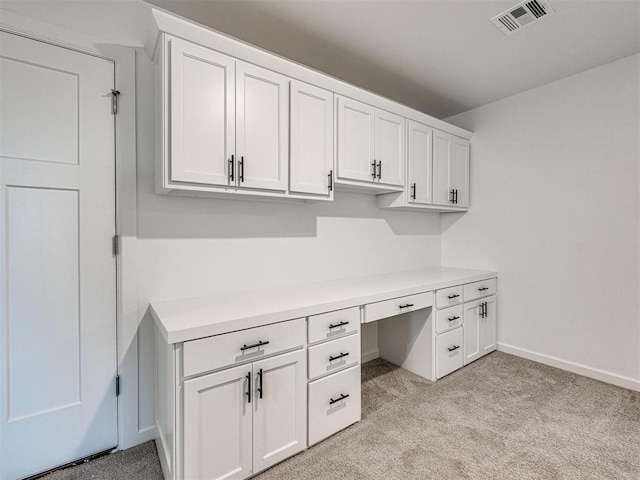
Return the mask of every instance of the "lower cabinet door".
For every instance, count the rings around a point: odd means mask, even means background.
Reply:
[[[480,345],[480,352],[482,356],[496,350],[497,346],[497,309],[496,296],[484,299],[485,308],[484,309],[485,315],[480,320],[480,337],[479,341]]]
[[[484,301],[472,301],[464,304],[464,320],[463,324],[464,336],[464,366],[479,358],[481,356],[480,345],[480,323],[481,305]]]
[[[436,336],[436,378],[441,378],[458,369],[463,366],[463,327]]]
[[[253,469],[255,473],[265,469],[305,449],[307,432],[306,423],[306,351],[300,350],[253,363],[252,407],[253,411]]]
[[[314,444],[345,428],[361,419],[361,366],[357,365],[341,372],[333,374],[324,378],[309,383],[309,445]]]
[[[184,381],[184,480],[199,479],[244,479],[252,473],[252,413],[248,395],[252,370],[252,365],[245,365],[189,380]]]

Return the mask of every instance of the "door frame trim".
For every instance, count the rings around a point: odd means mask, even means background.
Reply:
[[[137,257],[137,192],[136,147],[136,52],[134,48],[107,44],[100,40],[83,34],[11,12],[2,9],[0,30],[114,62],[114,80],[116,88],[121,92],[119,99],[119,111],[115,120],[115,196],[116,204],[115,233],[120,236],[120,250],[116,262],[116,339],[117,369],[121,382],[121,392],[117,404],[118,449],[125,449],[155,438],[155,424],[139,426],[138,391],[138,346],[137,333],[139,322],[142,316],[138,311]]]

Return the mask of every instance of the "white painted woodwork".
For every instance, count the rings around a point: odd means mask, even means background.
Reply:
[[[469,142],[465,140],[441,131],[434,130],[433,143],[433,204],[446,205],[464,208],[469,207]],[[451,191],[457,190],[457,200],[455,203]]]
[[[115,387],[116,363],[116,271],[111,245],[115,222],[114,120],[111,111],[111,91],[114,87],[114,66],[112,62],[10,34],[0,33],[0,205],[0,269],[0,304],[0,402],[0,479],[23,478],[117,445],[117,427]]]
[[[306,323],[304,318],[235,332],[191,341],[184,344],[184,376],[186,377],[228,366],[255,361],[265,357],[304,346],[306,339]],[[257,345],[262,343],[262,345],[242,350],[246,346]]]
[[[470,181],[469,177],[470,145],[468,141],[453,136],[451,167],[451,187],[457,191],[457,196],[455,205],[459,207],[469,207],[469,185]]]
[[[374,140],[375,136],[375,109],[369,105],[337,95],[337,174],[340,179],[368,182],[374,181],[374,169],[373,165],[375,148]]]
[[[453,205],[451,193],[452,186],[450,181],[451,177],[451,163],[453,143],[453,137],[447,133],[434,129],[433,134],[433,203],[440,205]]]
[[[464,348],[463,341],[463,328],[456,329],[436,336],[436,378],[440,378],[462,367],[464,354],[463,353]]]
[[[361,420],[361,369],[359,365],[343,371],[309,383],[308,390],[308,419],[309,427],[308,442],[310,446]],[[331,404],[331,400],[336,400],[347,394],[348,397]]]
[[[184,381],[184,430],[183,445],[184,479],[244,479],[252,473],[252,440],[253,436],[252,415],[252,404],[248,402],[247,392],[251,387],[247,375],[253,371],[250,364]]]
[[[306,351],[300,350],[286,354],[255,362],[253,366],[253,472],[259,472],[305,449],[307,445],[307,426]],[[262,384],[262,395],[257,391]],[[263,377],[260,384],[260,373]]]
[[[334,111],[333,93],[308,84],[293,80],[291,84],[290,103],[291,114],[290,119],[290,191],[300,193],[328,196],[333,195],[329,188],[329,176],[333,175],[334,163]]]
[[[381,183],[400,186],[404,186],[404,175],[406,155],[405,150],[406,146],[405,129],[405,118],[380,109],[375,109],[375,160],[379,163],[378,172],[378,181]]]
[[[363,322],[366,323],[378,320],[384,318],[425,308],[432,306],[434,302],[432,291],[423,293],[367,304],[364,308],[364,313]]]
[[[498,279],[494,278],[489,279],[477,282],[466,284],[463,286],[464,298],[465,301],[471,301],[479,298],[488,296],[495,295],[497,290],[497,280]]]
[[[465,365],[496,349],[497,341],[496,295],[489,297],[477,300],[464,304],[464,347]],[[486,303],[486,316],[481,316],[482,304]]]
[[[155,302],[150,305],[150,311],[164,339],[169,343],[182,342],[289,320],[293,318],[301,318],[352,307],[389,300],[397,301],[401,297],[428,292],[429,296],[435,291],[450,287],[496,277],[496,272],[445,267],[432,268],[305,284],[283,287],[236,292]]]
[[[437,290],[435,294],[436,302],[436,307],[439,309],[445,308],[462,303],[463,299],[463,285],[458,285],[453,287],[442,289]]]
[[[417,122],[406,120],[408,152],[407,153],[408,177],[406,196],[409,203],[422,204],[430,204],[432,201],[432,167],[433,129],[427,126]]]
[[[237,61],[236,66],[236,151],[238,164],[237,171],[238,185],[242,187],[270,190],[286,190],[288,181],[289,94],[289,79],[274,72],[253,65]]]
[[[229,161],[235,150],[235,60],[225,55],[180,39],[172,38],[170,42],[170,77],[171,99],[169,103],[171,123],[170,162],[170,176],[172,181],[185,182],[214,185],[229,185]]]
[[[313,344],[322,341],[334,339],[352,333],[360,331],[360,307],[353,307],[347,309],[339,310],[311,316],[308,319],[308,343]]]
[[[312,380],[328,374],[342,370],[352,366],[360,362],[361,352],[361,348],[360,335],[354,334],[342,338],[327,342],[314,346],[308,348],[308,379]],[[334,360],[330,360],[333,357],[341,357]]]
[[[421,309],[401,315],[384,319],[378,322],[378,345],[380,358],[384,359],[429,380],[435,380],[434,344],[433,309]]]
[[[463,325],[463,319],[464,315],[463,310],[463,305],[458,305],[441,310],[437,310],[435,313],[436,317],[436,333],[442,333],[446,331],[451,330],[460,326]]]

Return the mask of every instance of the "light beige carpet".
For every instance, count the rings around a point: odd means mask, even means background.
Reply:
[[[375,360],[363,365],[363,421],[257,476],[255,480],[339,480],[486,479],[490,480],[551,479],[640,479],[640,393],[619,388],[509,355],[496,352],[434,383],[425,380],[382,360]],[[48,480],[158,480],[162,478],[155,449],[151,443],[44,477]]]

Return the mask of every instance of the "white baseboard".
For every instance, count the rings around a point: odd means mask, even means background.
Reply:
[[[525,349],[502,343],[498,343],[498,350],[502,352],[510,354],[564,370],[607,383],[636,391],[640,391],[640,380],[638,380],[602,370],[586,366],[573,362],[542,354]]]
[[[361,355],[361,363],[363,363],[379,358],[379,351],[378,349],[374,349],[366,352],[362,352]]]

